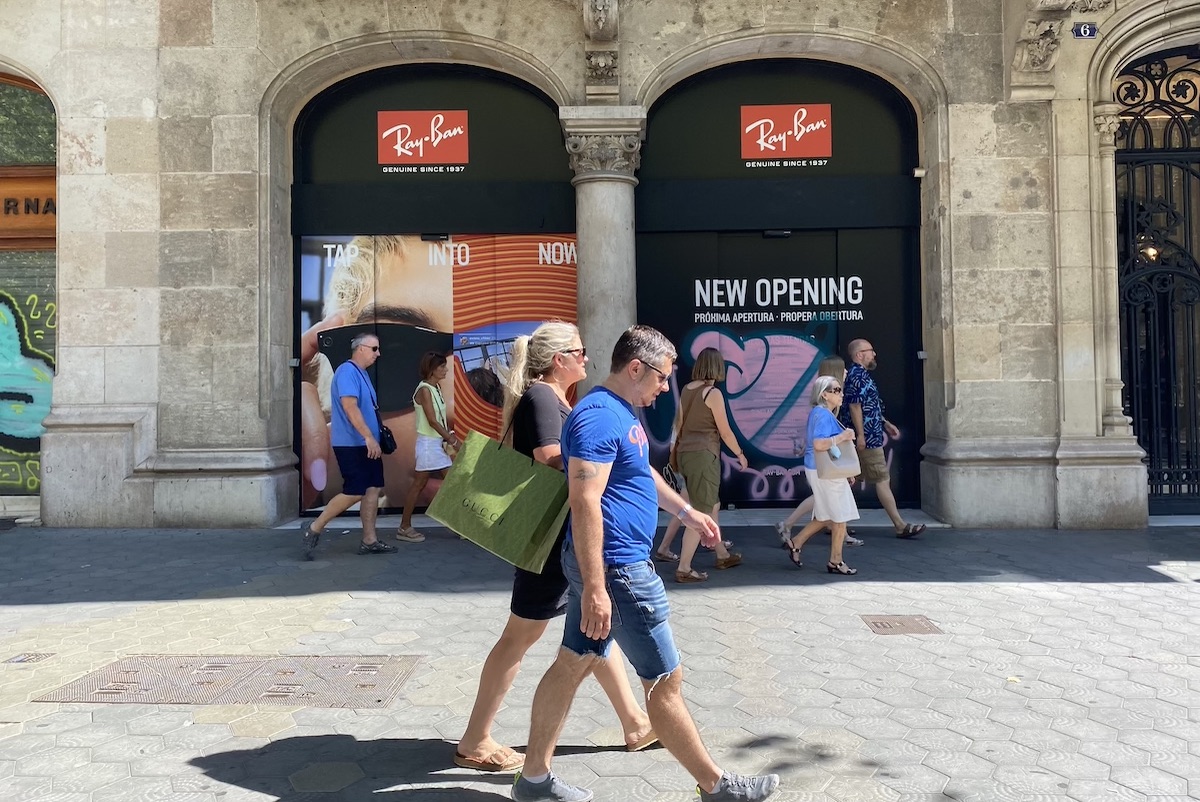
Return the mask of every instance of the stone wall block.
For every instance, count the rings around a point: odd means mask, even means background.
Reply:
[[[1091,192],[1090,177],[1091,157],[1078,155],[1080,156],[1061,156],[1055,160],[1055,164],[1059,209],[1067,211],[1091,211]]]
[[[1015,159],[954,159],[951,164],[953,189],[952,210],[955,215],[1003,212],[1024,213],[1049,210],[1051,191],[1049,159]]]
[[[107,118],[114,117],[152,117],[157,113],[159,51],[151,47],[107,50],[87,50],[69,51],[65,54],[66,90],[61,97],[60,115]]]
[[[157,173],[159,169],[159,128],[157,119],[139,117],[108,119],[106,126],[106,138],[104,151],[106,171],[110,173]]]
[[[162,200],[162,227],[167,230],[234,229],[252,227],[257,219],[257,176],[252,174],[163,174],[161,178]]]
[[[277,71],[259,51],[250,49],[215,48],[168,48],[160,51],[159,67],[161,74],[159,93],[160,112],[163,117],[208,117],[220,115],[256,114],[263,92]]]
[[[58,345],[52,392],[53,404],[98,404],[104,401],[102,393],[105,384],[105,349],[101,347],[84,347],[69,345]]]
[[[160,7],[170,0],[158,0],[151,2],[144,0],[106,0],[105,8],[107,20],[106,31],[106,47],[111,48],[139,48],[154,47],[159,44],[159,17]],[[195,0],[194,5],[203,4],[204,0]]]
[[[997,139],[996,125],[994,117],[996,107],[991,104],[968,103],[949,106],[949,122],[951,155],[955,158],[990,158],[996,155]]]
[[[145,288],[115,289],[60,290],[58,294],[59,310],[59,342],[82,346],[122,346],[155,345],[159,343],[159,298],[157,290]]]
[[[1089,322],[1061,324],[1059,331],[1062,352],[1060,358],[1062,375],[1068,381],[1082,381],[1090,383],[1094,395],[1095,383],[1100,366],[1095,346],[1096,336],[1095,327]]]
[[[958,385],[957,405],[952,414],[954,434],[959,437],[1050,436],[1057,434],[1057,389],[1053,382],[1003,380],[991,382],[963,382]]]
[[[1001,343],[1001,359],[1003,366],[1003,380],[1010,381],[1034,380],[1052,382],[1058,377],[1056,328],[1052,325],[1014,324],[1004,323],[1000,325]]]
[[[1061,433],[1065,436],[1096,436],[1098,428],[1097,423],[1101,417],[1097,401],[1097,384],[1094,378],[1089,380],[1062,380],[1061,385],[1061,393],[1064,412],[1061,424]]]
[[[368,34],[388,31],[387,0],[363,0],[297,4],[288,0],[261,0],[257,3],[260,31],[259,46],[275,65],[284,66],[310,52],[328,44]],[[471,3],[463,7],[472,10],[483,4]]]
[[[955,331],[954,345],[955,353],[956,378],[962,381],[994,381],[1002,378],[1001,346],[1002,342],[1000,325],[987,325],[985,326],[958,326]]]
[[[210,288],[206,289],[162,289],[162,307],[163,311],[162,334],[163,344],[183,346],[248,345],[257,343],[257,292],[253,289]]]
[[[257,3],[248,3],[243,0],[213,0],[212,7],[213,44],[219,47],[229,48],[242,47],[257,47],[259,33]]]
[[[106,11],[106,0],[60,0],[59,6],[61,39],[61,46],[64,50],[101,49],[105,47],[107,22]],[[43,4],[48,13],[52,8],[51,4]],[[40,4],[29,3],[28,7],[33,8]]]
[[[165,231],[159,236],[159,286],[174,288],[191,287],[211,287],[213,282],[214,235],[212,231]]]
[[[952,234],[954,265],[957,271],[981,270],[993,270],[998,266],[997,257],[998,241],[997,233],[998,223],[996,216],[988,215],[972,215],[960,217],[953,221]]]
[[[1002,8],[1002,3],[988,0],[952,0],[951,7],[954,23],[954,29],[956,33],[969,35],[978,34],[999,34],[1003,33]]]
[[[58,120],[57,149],[57,166],[60,175],[104,174],[105,170],[106,126],[103,118],[60,116]]]
[[[104,348],[104,378],[103,391],[105,403],[113,404],[124,403],[157,403],[159,394],[157,346],[119,346]]]
[[[1092,104],[1085,98],[1080,99],[1058,99],[1052,102],[1053,115],[1058,121],[1055,131],[1056,139],[1055,150],[1058,155],[1089,155],[1093,128],[1091,121],[1093,115]]]
[[[1064,325],[1074,323],[1085,323],[1090,326],[1094,319],[1094,308],[1093,285],[1095,274],[1091,267],[1061,267],[1058,271],[1059,314],[1060,320]]]
[[[159,0],[161,11],[159,32],[162,47],[200,47],[214,44],[214,10],[211,0]]]
[[[258,287],[260,280],[259,272],[258,235],[257,229],[244,229],[246,230],[213,231],[214,249],[212,258],[213,286],[238,287]]]
[[[259,153],[258,142],[258,119],[251,115],[228,115],[212,118],[212,169],[218,172],[255,172],[258,168]]]
[[[1003,39],[1001,35],[967,35],[952,33],[945,36],[935,61],[944,63],[944,75],[950,103],[997,103],[1003,98]]]
[[[106,260],[105,283],[109,288],[132,287],[157,287],[159,283],[159,234],[155,231],[143,232],[112,232],[105,235],[106,251]]]
[[[1037,324],[1054,320],[1053,286],[1049,268],[1041,270],[1020,270],[968,271],[954,275],[955,325],[1013,323]]]
[[[159,400],[166,403],[204,403],[213,400],[213,385],[214,349],[207,346],[193,347],[164,345],[158,349]]]
[[[1034,156],[1049,156],[1051,139],[1050,112],[1048,104],[1042,103],[1003,103],[996,106],[993,114],[997,135],[997,156],[1026,158]]]
[[[58,218],[59,232],[80,231],[110,232],[115,231],[150,231],[158,228],[159,210],[158,179],[156,175],[140,174],[123,175],[59,175],[58,180],[59,213]]]
[[[1055,260],[1054,254],[1052,220],[1049,214],[1009,214],[996,217],[996,252],[998,267],[1002,269],[1044,269],[1054,264]]]
[[[1089,211],[1062,211],[1057,214],[1059,234],[1057,238],[1057,245],[1059,264],[1063,266],[1092,268],[1092,235],[1093,213]]]
[[[161,152],[160,157],[161,171],[165,173],[198,173],[211,172],[213,168],[214,129],[211,118],[203,117],[171,117],[161,120]]]
[[[104,287],[106,280],[106,238],[104,233],[60,231],[57,240],[57,268],[58,290],[79,290]]]
[[[256,345],[244,345],[240,346],[218,346],[213,349],[213,399],[219,402],[257,403],[259,395],[259,358],[262,350]]]
[[[248,448],[265,444],[266,423],[259,418],[257,402],[217,402],[210,403],[160,403],[158,427],[160,447],[209,449],[228,448]]]

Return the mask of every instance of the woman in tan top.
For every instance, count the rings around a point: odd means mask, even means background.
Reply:
[[[675,427],[676,437],[674,448],[690,501],[699,510],[711,513],[715,521],[720,507],[719,490],[721,476],[720,449],[722,442],[734,453],[742,470],[747,468],[747,460],[728,422],[723,394],[714,385],[726,378],[725,361],[716,348],[705,348],[698,355],[691,374],[692,381],[682,389]],[[689,528],[685,531],[681,553],[675,576],[677,583],[692,583],[706,581],[708,574],[693,569],[691,563],[700,541],[699,533]],[[731,568],[743,562],[739,553],[730,553],[722,541],[714,547],[717,554],[715,567],[721,569]]]

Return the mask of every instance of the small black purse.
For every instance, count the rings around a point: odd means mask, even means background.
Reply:
[[[391,454],[397,450],[397,444],[395,438],[390,428],[380,422],[378,441],[383,454]]]

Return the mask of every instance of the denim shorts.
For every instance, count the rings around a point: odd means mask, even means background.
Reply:
[[[580,631],[583,582],[572,544],[569,540],[562,551],[562,564],[568,583],[568,596],[565,625],[562,646],[579,655],[594,654],[607,658],[611,641],[616,641],[642,680],[653,681],[673,673],[681,662],[669,624],[669,604],[663,583],[650,561],[621,565],[605,566],[606,584],[612,607],[611,630],[607,640],[593,640]]]

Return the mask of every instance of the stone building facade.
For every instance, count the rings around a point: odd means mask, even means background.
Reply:
[[[919,473],[920,506],[956,526],[1141,527],[1148,517],[1148,473],[1123,399],[1114,164],[1119,115],[1112,88],[1123,67],[1150,54],[1200,42],[1200,2],[1185,0],[521,0],[499,3],[282,0],[0,0],[0,71],[33,82],[50,96],[57,116],[57,335],[53,403],[42,438],[40,515],[51,526],[230,526],[273,523],[298,511],[294,395],[296,238],[293,231],[296,125],[307,104],[343,80],[397,65],[438,64],[485,70],[529,87],[556,107],[576,203],[579,323],[594,354],[603,354],[639,313],[635,294],[642,141],[657,103],[716,68],[786,59],[844,66],[889,85],[910,104],[915,135],[916,293],[905,313],[919,331],[919,395],[924,436]],[[1095,39],[1072,36],[1077,23],[1096,23]]]

